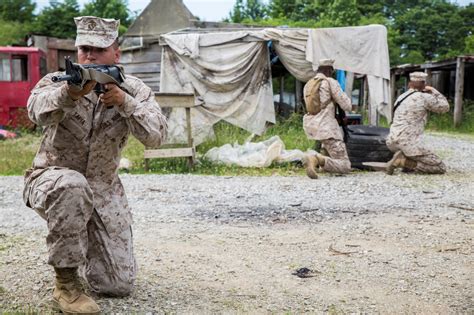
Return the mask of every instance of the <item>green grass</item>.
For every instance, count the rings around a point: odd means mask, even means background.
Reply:
[[[303,174],[302,168],[293,164],[276,164],[272,165],[268,168],[243,168],[235,166],[227,166],[213,163],[207,160],[201,158],[198,163],[191,172],[187,166],[187,160],[184,158],[177,158],[173,159],[152,159],[149,164],[151,173],[169,174],[186,173],[213,175],[259,175],[264,176],[276,174],[285,175]],[[253,137],[252,142],[258,142],[267,139],[275,135],[279,136],[285,144],[285,149],[299,149],[305,151],[309,148],[314,147],[314,142],[307,139],[302,128],[302,117],[298,115],[294,115],[289,119],[268,128],[264,135]],[[214,126],[216,139],[203,143],[197,147],[198,156],[203,156],[210,148],[221,146],[228,143],[233,143],[237,142],[241,145],[251,134],[248,132],[224,122],[220,122]],[[134,166],[130,173],[144,173],[144,168],[143,153],[144,147],[136,139],[131,137],[124,151],[123,156],[131,160]]]
[[[300,166],[292,164],[275,164],[267,168],[243,168],[235,166],[228,166],[212,163],[201,158],[193,170],[188,170],[186,158],[175,158],[171,159],[151,159],[149,173],[170,174],[181,174],[185,173],[228,176],[245,175],[266,176],[276,174],[288,176],[297,174],[303,175],[303,170]],[[25,133],[17,139],[0,141],[0,175],[22,175],[26,169],[30,167],[40,142],[40,134]],[[314,142],[307,139],[302,127],[302,115],[295,114],[285,121],[280,121],[275,125],[269,127],[264,135],[253,137],[253,142],[265,140],[275,135],[279,136],[285,144],[286,149],[299,149],[303,151],[314,147]],[[467,139],[474,139],[474,102],[466,102],[463,114],[463,121],[459,128],[453,128],[452,112],[441,115],[432,114],[430,118],[427,129],[431,131],[447,133],[457,137],[461,135]],[[213,147],[221,146],[227,143],[237,143],[241,144],[249,137],[250,133],[224,122],[220,122],[214,126],[216,139],[203,143],[197,147],[198,156],[201,156]],[[145,173],[143,155],[144,147],[135,137],[131,137],[122,155],[132,161],[133,166],[130,172],[136,174]]]
[[[0,141],[0,175],[22,175],[27,168],[31,167],[32,162],[40,143],[41,136],[38,134],[23,134],[22,136],[15,139],[9,139]]]

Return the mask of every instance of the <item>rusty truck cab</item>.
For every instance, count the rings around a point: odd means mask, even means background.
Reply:
[[[30,92],[39,80],[47,73],[46,56],[42,50],[34,47],[0,47],[0,126],[18,127],[23,126],[29,126],[29,121],[26,108],[27,102]]]

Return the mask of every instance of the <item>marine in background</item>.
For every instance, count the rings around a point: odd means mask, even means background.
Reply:
[[[316,76],[307,82],[304,88],[304,98],[307,110],[307,114],[303,117],[303,128],[308,138],[321,141],[323,149],[327,152],[327,156],[317,153],[314,155],[307,155],[304,162],[308,177],[314,179],[318,178],[317,171],[320,167],[324,172],[344,174],[349,173],[351,169],[351,164],[349,159],[344,141],[343,133],[336,118],[336,106],[339,105],[340,110],[351,111],[352,107],[351,101],[341,88],[338,82],[332,77],[334,60],[330,59],[323,59],[319,61],[319,65]]]
[[[446,166],[440,158],[423,144],[423,135],[428,116],[428,112],[441,113],[449,112],[449,105],[447,99],[438,91],[432,87],[426,85],[427,74],[420,72],[414,72],[410,74],[409,88],[406,92],[399,96],[394,106],[393,121],[390,128],[390,132],[386,142],[388,147],[394,154],[393,158],[387,163],[386,173],[392,175],[397,168],[401,168],[408,172],[413,171],[418,173],[433,174],[442,174],[446,172]]]

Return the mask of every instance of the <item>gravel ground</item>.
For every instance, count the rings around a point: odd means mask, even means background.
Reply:
[[[225,177],[182,175],[121,175],[134,213],[134,231],[136,256],[140,268],[134,293],[126,299],[97,298],[104,313],[354,313],[474,313],[474,245],[474,140],[429,136],[427,140],[445,160],[449,172],[441,177],[398,173],[392,176],[374,172],[358,172],[345,176],[324,175],[316,181],[302,176],[286,177]],[[35,312],[51,312],[50,300],[53,283],[52,268],[46,264],[45,223],[21,202],[22,177],[0,177],[0,311]],[[296,271],[307,267],[306,278],[298,277]]]

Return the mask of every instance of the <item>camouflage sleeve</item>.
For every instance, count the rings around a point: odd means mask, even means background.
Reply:
[[[53,73],[47,75],[37,83],[31,93],[27,103],[28,115],[31,120],[36,124],[42,126],[51,125],[60,122],[64,117],[66,113],[74,108],[75,102],[68,96],[67,89],[65,82],[52,83],[51,77],[59,73]]]
[[[159,106],[155,99],[153,91],[141,81],[138,79],[128,77],[126,83],[132,88],[131,94],[126,94],[125,100],[122,106],[116,107],[120,115],[126,118],[132,134],[147,147],[159,147],[165,138],[167,133],[167,124],[166,117],[163,115]]]
[[[352,109],[352,104],[350,99],[342,90],[339,84],[335,79],[329,78],[328,80],[330,87],[331,95],[334,101],[345,111],[351,111]]]
[[[430,111],[437,113],[444,113],[449,111],[449,104],[446,98],[440,92],[433,88],[432,92],[427,99],[426,106],[426,108]]]

